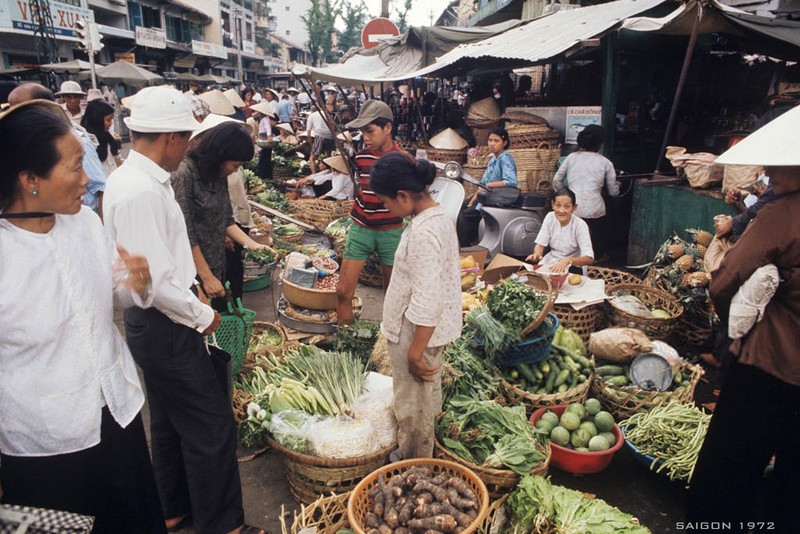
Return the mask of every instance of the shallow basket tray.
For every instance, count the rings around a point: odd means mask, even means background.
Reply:
[[[499,381],[504,396],[508,399],[511,404],[518,403],[522,404],[525,408],[526,412],[529,416],[535,411],[540,408],[564,404],[581,403],[587,399],[593,379],[590,375],[585,382],[577,384],[575,387],[561,393],[543,394],[537,394],[531,393],[514,385],[509,382],[498,373],[496,375]]]
[[[286,528],[284,514],[281,515],[282,534],[298,534],[305,529],[316,528],[317,532],[333,534],[340,529],[350,528],[347,516],[347,502],[350,496],[350,492],[338,494],[333,494],[327,497],[321,497],[307,505],[302,505],[299,513],[294,511],[291,528]]]
[[[353,204],[353,200],[332,200],[310,199],[299,199],[290,202],[293,209],[293,217],[301,221],[315,226],[318,230],[322,231],[334,220],[349,215],[352,209]]]
[[[611,297],[621,293],[628,293],[638,298],[649,308],[656,308],[664,310],[670,314],[670,318],[644,317],[631,314],[615,306],[609,301],[606,308],[610,324],[615,326],[636,328],[641,330],[652,339],[662,340],[668,337],[674,330],[683,312],[683,308],[674,297],[665,291],[641,284],[618,284],[606,288],[606,294]]]
[[[471,487],[480,503],[477,516],[469,526],[461,530],[462,534],[469,534],[477,532],[488,511],[489,505],[489,495],[485,484],[474,472],[460,464],[446,460],[436,459],[412,459],[392,463],[374,471],[364,478],[353,490],[348,505],[347,511],[351,529],[357,534],[366,534],[364,519],[370,508],[372,501],[369,495],[380,479],[395,476],[413,467],[430,467],[434,472],[441,473],[461,478]]]
[[[580,336],[585,346],[588,344],[589,336],[597,330],[597,325],[602,304],[597,304],[586,306],[579,310],[575,310],[570,304],[555,304],[552,311],[559,319],[560,323],[563,327],[571,330]]]
[[[689,375],[689,385],[680,387],[672,391],[647,391],[627,386],[616,386],[606,383],[601,376],[595,375],[592,381],[591,388],[592,395],[599,400],[604,409],[610,412],[616,420],[623,420],[637,413],[648,412],[653,408],[669,401],[676,401],[682,403],[689,403],[693,402],[695,388],[704,372],[700,365],[685,363],[678,369],[684,376]]]
[[[270,436],[266,436],[267,443],[283,456],[286,474],[292,494],[297,501],[304,504],[308,504],[332,492],[348,492],[358,485],[363,478],[386,464],[390,454],[398,447],[395,443],[371,455],[347,459],[334,459],[302,454],[282,446]]]
[[[486,486],[490,499],[497,499],[515,489],[520,479],[520,475],[509,469],[498,469],[479,466],[462,459],[452,453],[443,446],[437,438],[435,442],[434,451],[434,457],[454,462],[463,465],[472,471],[483,481]],[[548,445],[541,448],[545,454],[545,459],[537,466],[530,471],[531,476],[539,475],[546,476],[549,466],[551,455],[551,449]]]

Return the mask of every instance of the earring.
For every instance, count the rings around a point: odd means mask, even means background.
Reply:
[[[37,196],[38,195],[38,191],[37,189],[33,189],[32,188],[31,193],[33,196]]]

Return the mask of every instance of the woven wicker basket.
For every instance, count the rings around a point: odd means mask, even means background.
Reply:
[[[390,453],[397,448],[396,443],[372,455],[348,459],[335,459],[318,457],[299,453],[286,448],[267,436],[266,440],[269,445],[283,456],[286,474],[292,494],[297,501],[304,504],[308,504],[317,500],[320,496],[335,492],[346,492],[351,490],[368,474],[386,464]]]
[[[623,284],[644,284],[644,280],[633,274],[623,271],[615,269],[592,266],[587,267],[587,277],[594,280],[604,280],[606,288],[614,285]],[[596,330],[601,330],[607,327],[609,322],[606,306],[602,305],[597,308],[597,315]]]
[[[536,148],[540,143],[545,142],[554,144],[558,143],[560,133],[558,131],[549,129],[546,125],[530,124],[515,124],[508,127],[510,146],[516,149],[532,148]]]
[[[462,465],[468,468],[472,471],[483,481],[486,486],[490,499],[496,499],[508,493],[514,489],[520,480],[520,475],[508,469],[496,469],[479,466],[464,460],[453,454],[442,445],[437,439],[435,443],[434,453],[434,457],[454,462]],[[531,476],[539,475],[544,476],[547,474],[551,456],[551,450],[548,445],[542,448],[546,455],[543,462],[530,471]]]
[[[273,180],[281,180],[290,179],[295,177],[295,173],[291,167],[282,165],[275,165],[272,169],[272,176]]]
[[[570,304],[556,304],[553,308],[553,312],[559,319],[561,325],[571,330],[580,336],[584,344],[588,344],[589,336],[596,331],[598,317],[599,315],[598,311],[602,305],[597,304],[584,307],[579,310],[575,310]]]
[[[428,160],[432,161],[445,163],[451,161],[457,162],[463,165],[467,160],[467,148],[455,150],[449,149],[439,149],[428,145],[429,146],[418,147],[425,150]]]
[[[591,375],[586,381],[577,385],[577,386],[562,393],[546,394],[539,395],[528,392],[508,382],[502,376],[497,375],[504,395],[512,403],[520,403],[524,405],[529,416],[536,410],[540,408],[563,404],[568,404],[585,401],[588,395],[592,381]]]
[[[479,181],[481,180],[486,169],[485,165],[484,167],[476,166],[477,167],[469,166],[464,166],[463,170],[473,178]],[[469,198],[478,191],[478,186],[470,182],[463,180],[461,183],[464,189],[465,195],[465,199]]]
[[[700,365],[685,363],[678,369],[684,376],[689,375],[689,385],[677,388],[673,391],[660,392],[656,391],[646,391],[629,387],[623,387],[607,384],[600,375],[595,375],[591,387],[592,395],[599,400],[604,409],[610,412],[619,421],[627,418],[636,413],[646,412],[657,406],[672,400],[682,403],[689,403],[693,402],[695,388],[704,372]]]
[[[417,147],[417,143],[411,140],[405,139],[396,139],[397,144],[401,149],[406,151],[413,155],[417,154],[416,153]]]
[[[501,124],[499,119],[490,120],[488,119],[467,119],[465,122],[471,129],[476,145],[481,146],[487,144],[490,133],[492,129],[496,128]]]
[[[671,294],[661,290],[640,284],[619,284],[606,288],[606,294],[610,297],[623,293],[631,294],[640,300],[651,309],[655,308],[664,310],[670,314],[670,318],[643,317],[631,314],[613,305],[609,302],[606,308],[610,324],[617,326],[637,328],[641,330],[652,339],[665,339],[673,332],[683,312],[683,308]]]
[[[376,470],[364,478],[354,489],[348,503],[347,513],[351,528],[357,534],[366,534],[364,519],[370,508],[372,500],[369,495],[371,491],[381,479],[391,478],[413,467],[429,467],[435,472],[457,477],[463,479],[473,490],[480,504],[477,516],[473,522],[461,531],[464,534],[474,533],[482,523],[488,511],[489,499],[487,488],[481,479],[469,469],[457,463],[439,459],[414,459],[396,462]]]
[[[508,513],[505,506],[508,495],[504,495],[498,499],[491,502],[488,509],[486,516],[477,531],[483,534],[495,534],[503,532],[509,520]]]
[[[302,243],[304,237],[304,233],[302,234],[298,234],[279,236],[275,236],[274,239],[275,243],[280,242],[293,244],[297,244]]]
[[[512,148],[508,150],[509,154],[514,158],[517,170],[547,170],[554,169],[560,156],[560,145],[553,145],[543,142],[532,148]]]
[[[478,146],[468,150],[466,166],[486,167],[491,156],[488,146]]]
[[[314,226],[319,230],[322,231],[334,220],[350,214],[353,204],[353,200],[332,200],[310,199],[298,199],[300,200],[289,201],[293,209],[293,217],[301,221]]]
[[[382,288],[384,280],[383,279],[382,269],[380,266],[380,262],[375,262],[368,260],[363,268],[359,277],[359,282],[370,287]]]
[[[256,350],[248,350],[247,356],[245,364],[256,356],[259,355],[265,355],[275,350],[286,342],[286,335],[282,326],[276,323],[269,322],[255,321],[251,333],[251,340],[262,333],[266,330],[271,330],[277,332],[281,338],[281,342],[277,345],[273,346],[265,346]]]
[[[298,534],[306,528],[316,528],[316,532],[333,534],[340,529],[350,528],[347,516],[347,503],[351,493],[347,493],[333,494],[327,497],[321,497],[308,505],[302,505],[299,513],[294,512],[292,525],[287,529],[283,513],[280,518],[282,530],[282,534]]]
[[[716,336],[716,324],[713,320],[713,314],[710,310],[703,313],[689,313],[685,312],[681,317],[675,329],[674,335],[686,346],[701,349],[708,349],[713,347]]]

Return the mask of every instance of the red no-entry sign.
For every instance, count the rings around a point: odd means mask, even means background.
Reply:
[[[378,17],[368,22],[362,31],[361,38],[362,46],[366,49],[372,48],[378,45],[381,40],[390,37],[399,35],[399,30],[395,24],[390,20],[382,17]]]

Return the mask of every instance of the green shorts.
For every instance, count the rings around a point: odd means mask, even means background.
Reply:
[[[345,259],[367,261],[373,252],[377,253],[382,264],[388,266],[393,266],[395,253],[404,228],[398,228],[386,230],[376,230],[363,227],[354,223],[350,228],[348,233],[344,255]]]

